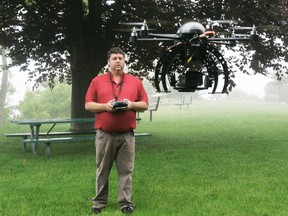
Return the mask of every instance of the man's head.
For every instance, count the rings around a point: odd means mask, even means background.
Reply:
[[[107,62],[109,60],[112,54],[119,54],[123,55],[123,58],[125,58],[125,54],[123,50],[121,48],[117,47],[114,47],[110,49],[107,53]]]
[[[125,63],[125,56],[124,52],[121,48],[117,47],[113,47],[115,48],[111,48],[107,53],[107,62],[109,66],[111,72],[115,75],[122,73],[124,69]]]

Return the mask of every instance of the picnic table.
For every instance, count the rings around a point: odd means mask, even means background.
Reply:
[[[30,130],[30,134],[26,133],[4,134],[8,137],[22,136],[23,138],[23,150],[26,151],[26,144],[28,143],[32,143],[33,154],[36,156],[37,154],[37,149],[38,143],[45,142],[46,144],[46,148],[50,148],[50,142],[65,141],[75,141],[78,139],[71,137],[61,137],[61,138],[58,136],[67,135],[84,134],[95,133],[95,129],[94,131],[88,131],[82,132],[78,131],[72,132],[74,131],[60,132],[52,132],[53,128],[58,124],[77,123],[92,123],[96,120],[93,118],[68,118],[66,119],[44,119],[22,120],[12,120],[11,122],[16,124],[23,125],[29,125]],[[44,124],[49,124],[52,126],[46,131],[48,132],[40,133],[40,127]],[[57,137],[50,138],[46,138],[52,135]],[[39,138],[45,136],[45,138]]]
[[[70,118],[65,119],[44,119],[22,120],[12,120],[11,122],[16,124],[23,125],[28,125],[30,129],[30,133],[8,133],[4,135],[7,137],[23,137],[23,151],[26,151],[26,144],[31,142],[33,154],[36,156],[37,154],[37,147],[39,143],[46,143],[46,157],[50,157],[50,143],[53,142],[78,141],[91,140],[95,140],[96,130],[82,131],[72,131],[56,132],[52,131],[54,127],[58,124],[62,124],[85,123],[94,123],[95,119],[93,118]],[[40,133],[40,129],[43,124],[48,124],[52,126],[45,132]],[[152,135],[149,133],[143,133],[139,134],[135,134],[135,136],[147,136]],[[142,119],[137,119],[138,121]],[[85,136],[78,136],[83,135]]]

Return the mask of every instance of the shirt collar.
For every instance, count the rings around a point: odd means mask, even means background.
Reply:
[[[124,77],[124,83],[125,81],[125,74],[123,71],[122,73],[121,75],[118,83],[116,82],[115,81],[114,77],[111,71],[110,70],[107,74],[109,75],[107,76],[108,78],[109,83],[110,81],[110,77],[109,76],[113,77],[112,78],[112,81],[117,84],[121,83],[122,79],[122,75],[123,73]]]

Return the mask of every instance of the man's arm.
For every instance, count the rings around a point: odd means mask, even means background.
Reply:
[[[91,112],[97,112],[95,113],[102,112],[106,112],[104,111],[112,112],[113,110],[112,102],[116,100],[112,100],[107,103],[101,103],[91,102],[87,102],[85,105],[85,109]]]
[[[128,107],[126,108],[131,109],[132,109],[136,111],[142,112],[148,109],[148,104],[146,102],[140,101],[136,102],[132,102],[128,100]]]

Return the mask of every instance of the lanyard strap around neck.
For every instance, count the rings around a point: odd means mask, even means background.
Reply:
[[[112,87],[112,91],[116,102],[117,100],[118,102],[118,98],[122,90],[122,88],[124,81],[124,73],[123,71],[121,79],[119,92],[118,95],[115,94],[113,81],[112,80],[112,74],[111,73],[109,74],[110,82]]]

